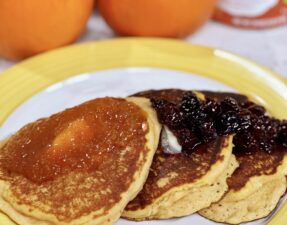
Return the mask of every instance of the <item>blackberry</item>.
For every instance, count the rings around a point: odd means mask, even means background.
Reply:
[[[240,127],[237,129],[238,131],[245,130],[249,129],[252,125],[252,117],[251,113],[247,110],[243,109],[242,111],[241,109],[240,116]]]
[[[182,114],[175,104],[169,102],[164,100],[158,100],[152,99],[151,102],[152,102],[152,106],[156,109],[158,116],[159,119],[161,123],[166,125],[171,128],[173,128],[180,127],[183,123],[183,119],[184,119]]]
[[[211,121],[206,121],[197,125],[197,130],[198,136],[200,136],[203,141],[204,142],[206,143],[213,140],[217,137],[217,133],[215,127],[214,128],[214,123]]]
[[[189,114],[191,113],[195,110],[199,108],[200,104],[199,100],[193,92],[186,92],[183,97],[181,102],[180,111],[183,111],[181,112]]]
[[[233,133],[238,130],[239,130],[240,126],[240,119],[239,114],[234,111],[226,111],[228,112],[224,112],[219,115],[216,121],[216,128],[220,135],[224,135],[228,134]]]
[[[208,118],[208,114],[203,111],[201,107],[200,107],[196,109],[191,111],[191,112],[183,114],[185,115],[185,122],[188,128],[194,131],[196,130],[199,125],[205,122]]]
[[[207,98],[205,102],[202,107],[203,112],[204,112],[209,115],[209,116],[214,117],[220,113],[221,111],[219,104],[214,101],[214,100]]]
[[[239,112],[240,111],[240,107],[235,99],[231,97],[228,97],[226,98],[222,101],[220,105],[223,112],[231,111],[235,112]]]
[[[209,115],[202,110],[202,108],[197,109],[199,110],[194,111],[194,112],[191,119],[198,123],[200,123],[208,119],[209,117]]]

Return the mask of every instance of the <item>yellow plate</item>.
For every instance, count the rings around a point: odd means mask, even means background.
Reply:
[[[271,114],[279,118],[287,118],[287,87],[284,79],[273,72],[250,61],[227,52],[221,50],[192,45],[183,42],[172,40],[158,39],[124,38],[72,46],[53,51],[30,59],[18,64],[0,75],[0,125],[4,122],[9,115],[22,103],[30,97],[51,85],[75,75],[89,72],[93,72],[107,69],[123,67],[153,67],[169,69],[199,74],[204,77],[219,81],[249,96],[266,107]],[[268,225],[287,225],[287,204],[285,204]],[[14,224],[6,217],[0,214],[0,224],[7,225]]]

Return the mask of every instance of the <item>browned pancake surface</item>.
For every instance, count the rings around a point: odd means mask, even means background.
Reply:
[[[176,89],[165,89],[161,90],[151,90],[140,92],[134,95],[140,97],[144,97],[152,99],[163,99],[171,102],[175,104],[179,104],[181,102],[182,98],[187,91],[186,90]]]
[[[221,159],[220,152],[223,146],[227,144],[227,137],[223,137],[204,145],[198,146],[197,150],[190,155],[180,154],[173,155],[164,153],[160,143],[154,158],[148,178],[142,190],[133,201],[130,202],[126,208],[126,210],[136,210],[142,208],[151,203],[156,199],[169,190],[180,185],[191,183],[205,175],[214,163]],[[185,91],[179,90],[162,90],[158,91],[149,91],[136,94],[136,96],[169,100],[176,104],[180,103],[182,97]]]
[[[281,146],[276,146],[272,152],[272,155],[264,151],[255,149],[253,150],[252,154],[243,154],[235,153],[236,158],[239,163],[239,166],[232,175],[227,181],[229,188],[235,190],[240,190],[249,181],[250,177],[264,175],[270,175],[276,173],[278,167],[282,162],[285,154],[285,150],[283,150]]]
[[[133,176],[137,168],[140,156],[145,154],[146,135],[148,131],[147,115],[139,106],[122,99],[105,98],[94,100],[50,117],[25,126],[1,148],[0,167],[1,178],[11,183],[11,190],[18,203],[37,208],[46,213],[54,214],[60,220],[67,222],[95,211],[101,210],[98,216],[105,214],[113,205],[121,200],[120,194],[126,192],[133,181]]]
[[[182,154],[170,155],[164,153],[161,147],[159,147],[154,157],[153,163],[150,170],[148,178],[142,190],[133,201],[130,202],[126,208],[126,210],[136,210],[152,203],[156,199],[171,189],[178,186],[185,184],[191,183],[195,181],[205,175],[209,170],[212,165],[220,159],[220,151],[222,147],[228,139],[222,138],[218,138],[217,140],[207,144],[202,145],[193,153],[189,156]]]

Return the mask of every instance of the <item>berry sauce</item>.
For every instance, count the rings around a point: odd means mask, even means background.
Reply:
[[[223,99],[215,99],[209,96],[207,91],[205,100],[200,100],[193,91],[186,91],[182,97],[180,104],[175,104],[174,102],[158,98],[151,98],[152,105],[157,112],[158,117],[161,123],[167,126],[177,138],[182,147],[184,153],[191,154],[200,144],[207,143],[215,139],[219,136],[234,135],[234,152],[241,153],[239,152],[249,153],[254,149],[259,149],[271,154],[276,145],[282,145],[286,151],[287,145],[287,120],[280,121],[268,115],[265,108],[243,97],[244,100],[239,101],[230,96]]]

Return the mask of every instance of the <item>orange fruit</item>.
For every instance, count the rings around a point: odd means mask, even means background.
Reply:
[[[0,0],[0,56],[12,59],[21,59],[55,48],[72,43],[77,39],[83,30],[90,15],[93,9],[93,0],[43,0]]]
[[[181,37],[190,34],[206,22],[211,16],[218,0],[99,0],[98,5],[101,13],[107,22],[115,31],[121,35],[142,36],[176,37]]]

